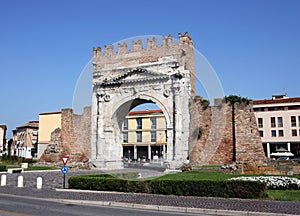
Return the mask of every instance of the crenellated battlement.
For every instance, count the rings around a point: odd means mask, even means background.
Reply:
[[[115,55],[141,51],[150,50],[163,49],[180,46],[185,45],[194,47],[193,46],[193,42],[191,38],[188,33],[187,31],[185,34],[178,33],[179,43],[177,43],[173,44],[173,39],[171,35],[167,37],[162,36],[162,45],[158,47],[157,42],[155,36],[151,39],[148,38],[146,42],[146,46],[147,47],[143,48],[143,44],[141,40],[136,41],[132,41],[132,48],[130,51],[126,42],[122,44],[119,43],[116,52],[114,52],[114,46],[112,45],[106,46],[105,45],[103,50],[102,51],[101,47],[93,48],[93,54],[94,58],[102,56],[111,56]]]
[[[98,47],[93,49],[93,58],[94,72],[98,74],[104,71],[111,71],[117,68],[124,68],[137,67],[141,65],[157,63],[162,59],[166,57],[171,57],[176,60],[178,64],[184,68],[185,70],[189,70],[191,75],[191,80],[192,92],[195,92],[194,60],[194,51],[193,42],[191,38],[187,32],[184,34],[178,33],[178,38],[175,44],[172,36],[170,34],[166,37],[162,36],[160,43],[158,43],[159,38],[154,37],[152,38],[148,38],[145,40],[140,40],[132,41],[132,46],[130,47],[126,42],[118,43],[116,48],[112,45],[104,46],[104,48]]]

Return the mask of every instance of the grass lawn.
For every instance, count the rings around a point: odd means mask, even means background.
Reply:
[[[20,166],[18,165],[13,165],[10,164],[6,165],[8,169],[11,168],[20,168]]]
[[[169,174],[159,177],[159,179],[174,180],[206,180],[219,181],[228,179],[233,177],[240,176],[238,175],[227,174],[220,172],[203,172],[192,171],[188,172],[185,172],[173,174]]]
[[[58,168],[49,167],[39,166],[35,166],[33,167],[29,167],[26,169],[24,170],[27,171],[42,170],[55,170]]]
[[[26,169],[23,170],[27,171],[42,170],[54,170],[58,168],[48,167],[40,166],[36,166],[34,167],[29,167]],[[9,164],[5,164],[7,167],[7,169],[14,168],[21,168],[21,165]]]
[[[300,200],[300,190],[268,190],[267,192],[271,200],[288,201],[292,201],[299,202]]]
[[[220,181],[229,179],[234,177],[245,176],[259,176],[257,175],[245,175],[227,174],[220,172],[203,172],[191,171],[189,172],[185,172],[173,174],[169,174],[159,177],[159,179],[163,179],[170,180],[168,179],[183,180],[203,180]],[[300,201],[300,190],[267,190],[269,197],[268,199],[272,200],[291,201]],[[287,176],[289,177],[296,178],[300,179],[300,176]]]

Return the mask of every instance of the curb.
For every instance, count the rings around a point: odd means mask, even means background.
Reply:
[[[77,204],[95,206],[101,206],[127,208],[147,210],[166,212],[188,213],[197,214],[218,215],[227,216],[225,215],[238,216],[258,216],[256,215],[265,216],[295,216],[295,214],[270,213],[266,212],[261,212],[239,211],[234,210],[212,209],[184,207],[169,206],[157,205],[141,204],[121,202],[103,201],[95,201],[79,200],[75,200],[61,199],[61,203],[62,202],[69,204]],[[108,193],[121,194],[127,194],[122,192],[104,191],[81,190],[69,189],[55,189],[59,192],[88,193],[105,193],[110,194]]]
[[[128,203],[116,202],[100,201],[96,201],[76,200],[72,200],[60,199],[59,201],[65,204],[83,205],[92,206],[98,206],[113,207],[126,208],[146,210],[165,212],[189,213],[194,214],[218,215],[227,216],[225,215],[236,216],[258,216],[256,215],[265,216],[296,216],[293,214],[281,214],[275,213],[259,212],[255,212],[237,211],[231,210],[209,209],[196,208],[182,207],[171,206],[151,205],[140,204]],[[59,200],[55,200],[56,202]]]

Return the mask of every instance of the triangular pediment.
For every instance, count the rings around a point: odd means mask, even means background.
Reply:
[[[129,83],[146,82],[153,81],[165,79],[169,79],[169,75],[161,73],[150,71],[146,69],[140,68],[135,68],[118,76],[117,76],[104,80],[102,84],[100,84],[104,86],[122,84]]]

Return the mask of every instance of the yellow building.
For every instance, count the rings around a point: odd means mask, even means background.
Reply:
[[[51,133],[57,128],[61,128],[61,112],[50,112],[46,113],[43,113],[39,114],[39,134],[38,149],[38,153],[37,158],[40,158],[42,154],[48,145],[50,141],[51,137]]]
[[[167,149],[166,131],[166,123],[164,113],[160,110],[148,110],[144,111],[137,111],[129,112],[123,124],[122,132],[123,132],[123,159],[144,160],[157,160],[165,158],[166,153]]]

